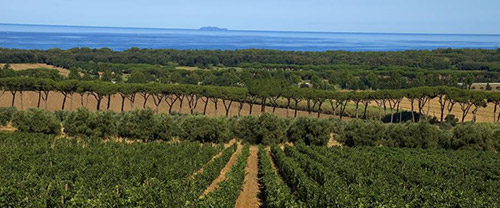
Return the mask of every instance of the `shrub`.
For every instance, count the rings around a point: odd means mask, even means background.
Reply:
[[[406,129],[406,135],[399,147],[422,148],[437,148],[438,144],[440,130],[436,127],[427,122],[420,122],[416,123],[405,123]]]
[[[342,135],[341,142],[348,146],[373,146],[377,145],[382,138],[384,138],[385,132],[385,125],[378,121],[369,121],[357,120],[353,120],[346,123],[344,131]]]
[[[11,122],[12,120],[13,115],[17,112],[17,109],[14,107],[1,107],[0,110],[0,126],[4,126],[8,124],[8,122]]]
[[[54,111],[54,114],[59,121],[62,122],[71,114],[71,111],[61,110],[58,110]]]
[[[260,143],[267,145],[273,144],[282,143],[286,141],[286,136],[287,124],[286,120],[279,117],[273,114],[267,113],[262,113],[258,118],[258,131],[255,133],[260,137],[256,140]]]
[[[407,134],[407,129],[405,125],[401,124],[396,124],[392,123],[394,124],[388,124],[386,129],[386,133],[381,143],[383,146],[394,147],[398,147],[402,146],[402,145],[406,139]]]
[[[176,136],[183,136],[184,131],[180,125],[181,122],[179,117],[175,116],[172,116],[164,114],[156,114],[154,120],[155,120],[155,124],[153,130],[154,134],[154,138],[157,139],[167,141],[171,139]]]
[[[95,122],[92,126],[93,132],[92,136],[96,137],[105,138],[113,137],[118,135],[118,123],[117,114],[113,112],[109,111],[100,111],[95,113]]]
[[[229,141],[229,137],[230,133],[229,124],[227,118],[223,117],[219,117],[215,118],[206,116],[187,116],[184,120],[182,124],[182,128],[184,129],[186,139],[191,141],[208,142],[214,142],[212,143],[221,142],[225,142]]]
[[[12,120],[13,126],[17,128],[19,131],[33,133],[55,134],[59,134],[61,131],[61,126],[60,121],[56,118],[54,114],[40,109],[29,109],[26,111],[19,111],[14,114]]]
[[[129,138],[137,139],[141,139],[144,141],[149,141],[154,139],[154,131],[151,129],[155,127],[154,115],[154,111],[148,108],[146,109],[134,110],[126,113],[122,113],[120,116],[119,126],[118,128],[119,136]]]
[[[244,116],[242,117],[232,118],[230,123],[231,125],[231,130],[234,137],[242,139],[252,144],[258,144],[260,143],[262,139],[261,140],[262,136],[257,132],[261,132],[260,129],[259,121],[258,117],[254,116]]]
[[[295,142],[302,142],[308,145],[327,145],[330,137],[329,124],[326,120],[306,117],[299,117],[293,121],[289,128],[287,132],[290,141]]]
[[[493,139],[493,131],[491,127],[487,125],[483,124],[463,123],[465,124],[458,125],[452,130],[453,134],[453,137],[449,146],[453,149],[465,149],[486,150],[492,150],[494,146]]]
[[[500,151],[500,128],[496,128],[498,129],[494,130],[493,135],[493,145],[497,152]]]
[[[85,136],[89,137],[93,135],[94,134],[93,129],[93,125],[96,121],[95,115],[86,108],[78,108],[77,111],[71,112],[67,115],[66,119],[64,119],[63,124],[64,130],[67,135],[72,136]]]

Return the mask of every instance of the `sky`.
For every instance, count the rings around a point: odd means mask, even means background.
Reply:
[[[0,0],[0,23],[33,24],[100,26],[171,28],[197,28],[205,26],[214,26],[237,30],[307,31],[346,32],[418,33],[491,34],[500,34],[500,0]]]

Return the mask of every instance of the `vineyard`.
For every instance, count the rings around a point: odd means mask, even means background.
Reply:
[[[497,189],[500,185],[500,156],[496,153],[474,152],[467,151],[463,152],[424,150],[381,148],[335,148],[299,146],[295,147],[287,146],[282,150],[274,145],[272,152],[281,175],[293,194],[308,207],[454,207],[495,207],[500,205],[500,193]],[[290,199],[289,192],[275,193],[270,203],[276,203],[275,198],[284,197]],[[276,201],[282,203],[295,203],[283,201]]]
[[[245,168],[250,162],[249,145],[233,144],[221,145],[193,142],[170,143],[162,142],[132,143],[93,141],[84,141],[51,135],[20,133],[0,133],[0,166],[0,207],[63,207],[67,206],[86,207],[154,207],[240,207],[237,200],[247,196],[246,190],[242,188],[250,176]],[[258,187],[254,191],[259,192],[258,198],[251,207],[407,207],[495,207],[500,205],[500,156],[496,152],[473,151],[433,150],[380,147],[343,148],[297,144],[293,146],[286,145],[281,148],[276,145],[269,148],[258,146]],[[216,180],[222,175],[226,176],[221,180]]]

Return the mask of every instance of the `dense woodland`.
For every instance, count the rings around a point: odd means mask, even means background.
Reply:
[[[314,88],[323,89],[339,88],[346,89],[398,89],[419,86],[459,86],[458,83],[462,83],[464,88],[474,82],[488,83],[500,81],[500,50],[460,49],[443,49],[431,51],[373,52],[353,52],[339,51],[317,52],[303,52],[264,50],[213,51],[205,50],[159,50],[134,48],[121,52],[104,49],[75,48],[67,50],[52,49],[47,51],[37,50],[0,49],[0,63],[44,63],[65,68],[90,75],[83,79],[90,79],[95,78],[99,72],[104,73],[106,79],[119,82],[126,81],[123,75],[131,75],[131,82],[150,82],[237,86],[245,85],[249,79],[268,78],[284,79],[298,85],[308,81]],[[196,66],[197,68],[210,70],[176,70],[175,66]]]
[[[163,49],[145,49],[133,48],[120,52],[107,49],[74,48],[67,50],[54,49],[46,50],[32,50],[0,49],[0,62],[7,63],[47,63],[68,68],[76,65],[86,69],[85,64],[108,63],[140,63],[166,65],[170,63],[176,63],[182,66],[217,66],[221,65],[234,67],[249,63],[265,64],[278,64],[286,66],[297,65],[332,65],[337,64],[360,65],[371,67],[386,66],[395,66],[421,68],[436,69],[481,70],[499,70],[500,50],[462,49],[441,49],[430,51],[375,52],[352,52],[342,51],[308,52],[251,49],[245,50],[226,51],[216,50],[185,50]]]

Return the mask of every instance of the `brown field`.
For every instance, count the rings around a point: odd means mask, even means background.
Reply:
[[[70,72],[68,69],[65,69],[60,67],[56,67],[54,66],[41,63],[37,63],[33,64],[32,63],[20,64],[16,64],[12,63],[14,64],[9,64],[10,66],[13,70],[23,70],[28,69],[39,68],[54,69],[58,70],[60,74],[66,77],[68,77],[68,76]],[[0,63],[0,67],[4,67],[5,64],[4,63]]]
[[[22,107],[21,104],[21,96],[18,94],[16,95],[15,106],[20,109],[36,108],[38,100],[38,94],[35,92],[23,92]],[[50,92],[46,109],[50,111],[60,110],[63,98],[62,94],[55,92]],[[486,108],[479,108],[477,115],[477,122],[493,122],[493,104],[489,104]],[[218,101],[217,110],[216,112],[214,102],[209,102],[207,109],[207,115],[212,116],[225,116],[225,110],[222,101]],[[440,113],[440,106],[436,98],[430,101],[430,107],[424,106],[424,112],[439,119]],[[65,105],[65,110],[74,110],[82,106],[81,99],[79,94],[74,94],[72,99],[68,98]],[[133,105],[127,100],[125,101],[124,110],[128,111],[132,109],[141,109],[144,101],[143,96],[137,95]],[[83,106],[92,110],[96,110],[96,99],[92,96],[83,95]],[[11,102],[12,98],[11,93],[7,92],[4,93],[0,92],[0,107],[6,107],[11,106]],[[121,111],[121,97],[115,94],[111,99],[110,110],[117,112]],[[181,109],[179,100],[173,106],[172,111],[186,113],[191,113],[186,98]],[[281,117],[293,117],[294,109],[276,108],[275,114]],[[229,112],[229,116],[237,116],[239,103],[233,102]],[[456,104],[451,113],[460,119],[462,114],[459,104]],[[168,113],[168,106],[164,101],[159,105],[158,112],[163,113]],[[204,103],[200,98],[194,112],[203,113]],[[407,110],[411,109],[410,102],[405,98],[401,104],[401,108]],[[244,104],[240,115],[249,115],[249,104]],[[318,115],[314,112],[309,115],[307,111],[298,111],[298,116],[308,116],[315,117]],[[255,104],[252,111],[252,115],[256,115],[260,114],[260,105]],[[146,106],[156,110],[153,99],[149,98]],[[106,97],[101,104],[101,109],[104,110],[108,106]],[[472,112],[470,112],[465,121],[472,120]],[[321,114],[321,118],[329,118],[333,115]],[[264,109],[268,112],[272,112],[272,107],[268,106]],[[329,108],[328,104],[323,104],[324,109]],[[419,110],[416,103],[415,103],[415,111]],[[376,105],[373,101],[370,105],[376,107]],[[43,101],[40,108],[45,108]],[[360,113],[362,113],[362,105],[360,105]],[[306,105],[303,101],[300,105]]]
[[[19,93],[16,95],[15,106],[19,109],[37,108],[38,94],[35,92],[28,91],[23,93],[22,106],[21,103],[21,97]],[[43,100],[41,103],[40,108],[44,108],[50,111],[60,110],[62,106],[63,94],[56,92],[50,92],[46,108]],[[222,101],[219,101],[217,107],[217,111],[215,110],[213,102],[209,102],[206,114],[210,116],[225,116],[225,110]],[[74,94],[72,99],[68,98],[65,105],[65,110],[74,110],[82,106],[81,103],[81,98],[79,94]],[[143,96],[137,95],[133,105],[127,100],[125,101],[124,110],[128,111],[132,109],[141,109],[144,101]],[[83,95],[83,107],[87,107],[91,110],[95,110],[97,102],[93,96]],[[7,107],[11,106],[12,96],[10,92],[5,92],[2,96],[2,92],[0,92],[0,107]],[[121,110],[121,95],[114,95],[111,99],[110,110],[117,112]],[[186,98],[181,109],[179,100],[173,106],[172,111],[179,112],[179,109],[182,113],[189,114],[190,110]],[[229,112],[229,116],[238,116],[238,102],[233,102]],[[287,110],[284,108],[276,108],[275,114],[281,117],[287,117]],[[159,105],[158,112],[161,113],[168,113],[168,106],[164,101]],[[200,99],[196,108],[195,107],[195,112],[203,114],[204,102]],[[254,104],[252,111],[252,115],[256,115],[260,114],[261,105]],[[298,111],[298,116],[306,116],[317,117],[317,113],[312,113],[309,115],[307,111]],[[249,104],[244,104],[240,115],[249,115]],[[155,106],[152,98],[149,98],[146,106],[156,110],[156,106]],[[101,109],[104,110],[107,106],[107,99],[104,99],[101,104]],[[288,109],[288,117],[293,117],[294,113],[294,109]],[[321,114],[321,118],[327,118],[332,117],[332,115]],[[272,107],[268,106],[264,109],[268,112],[272,112]]]

